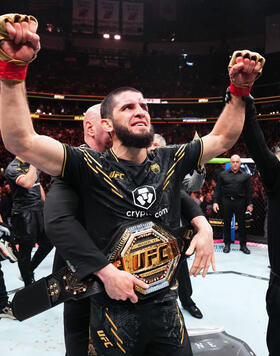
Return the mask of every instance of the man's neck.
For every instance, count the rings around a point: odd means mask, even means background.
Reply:
[[[85,142],[88,146],[94,150],[98,151],[99,152],[104,152],[104,145],[101,145],[92,138],[85,138]]]
[[[142,149],[132,147],[128,147],[124,146],[119,142],[113,144],[113,150],[116,156],[120,159],[131,161],[135,162],[140,164],[144,162],[147,157],[147,152],[146,148],[140,148]]]

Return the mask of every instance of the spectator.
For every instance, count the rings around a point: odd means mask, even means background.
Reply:
[[[18,264],[25,287],[34,282],[34,270],[42,261],[52,249],[52,245],[44,233],[43,206],[44,192],[40,184],[37,169],[33,166],[18,157],[16,157],[8,166],[5,172],[5,176],[8,181],[11,188],[13,200],[12,209],[12,229],[15,234],[19,244]],[[31,260],[31,253],[36,242],[40,245]]]
[[[220,209],[220,204],[222,207],[222,214],[224,222],[224,240],[225,246],[223,250],[224,253],[230,253],[231,235],[231,219],[234,212],[238,223],[238,228],[240,243],[240,250],[246,254],[250,254],[250,251],[246,245],[245,214],[246,209],[251,212],[253,210],[251,186],[250,181],[250,175],[240,169],[241,161],[240,156],[235,154],[230,158],[231,167],[230,169],[219,174],[213,201],[214,200],[213,209],[216,214]]]

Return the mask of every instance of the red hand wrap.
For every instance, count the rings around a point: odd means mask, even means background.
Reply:
[[[20,81],[24,80],[26,77],[27,70],[28,64],[24,65],[17,65],[17,64],[5,61],[0,61],[0,79],[8,79]]]
[[[243,88],[235,86],[231,81],[230,86],[230,93],[231,93],[237,96],[241,97],[245,96],[249,96],[252,86]]]

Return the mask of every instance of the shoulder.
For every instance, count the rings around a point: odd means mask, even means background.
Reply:
[[[77,159],[87,156],[98,157],[100,156],[100,152],[94,150],[89,147],[83,146],[75,147],[65,144],[63,144],[65,153],[65,159],[68,159],[69,157],[72,159],[78,158]]]
[[[217,175],[221,177],[228,175],[229,175],[230,171],[231,170],[223,170],[225,171],[222,171]]]
[[[172,155],[179,156],[187,152],[190,154],[196,152],[200,153],[203,149],[203,145],[202,140],[196,140],[188,143],[180,144],[169,145],[164,147],[159,147],[159,148],[155,150],[156,154],[163,155],[174,154]]]

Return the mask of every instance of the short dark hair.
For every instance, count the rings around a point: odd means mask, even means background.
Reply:
[[[124,92],[129,91],[136,92],[142,94],[142,92],[132,87],[120,87],[110,92],[103,100],[101,104],[101,117],[102,119],[107,118],[112,118],[112,115],[113,109],[115,105],[115,97],[121,93]]]

